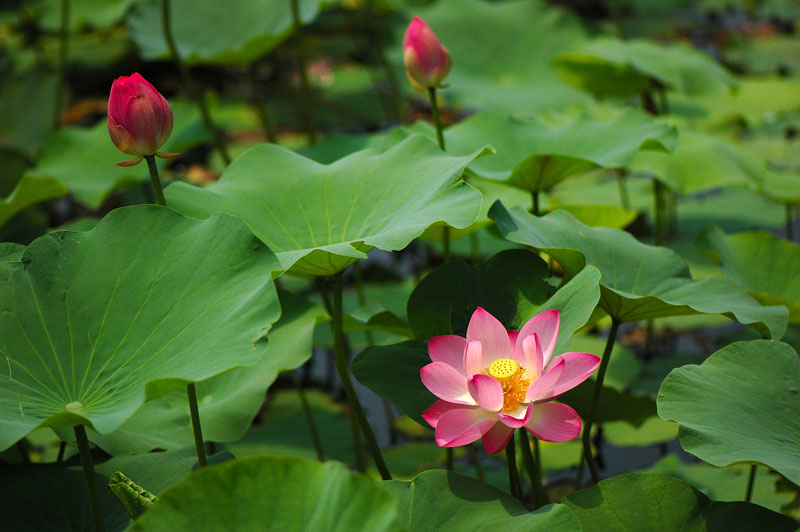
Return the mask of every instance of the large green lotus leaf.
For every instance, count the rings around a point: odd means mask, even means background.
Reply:
[[[716,466],[724,466],[738,462],[761,463],[779,472],[795,483],[800,483],[800,405],[796,399],[800,390],[800,362],[796,352],[788,345],[777,341],[756,340],[733,343],[716,352],[700,365],[689,365],[673,370],[662,383],[658,398],[658,413],[661,418],[677,421],[681,426],[681,444],[685,450]]]
[[[756,186],[766,179],[768,172],[765,160],[759,156],[744,149],[739,145],[713,135],[695,131],[683,126],[680,130],[680,142],[674,153],[668,155],[654,152],[639,152],[630,163],[631,169],[644,173],[652,174],[675,192],[686,195],[709,189],[727,186]]]
[[[689,484],[671,476],[655,474],[626,474],[599,482],[592,488],[576,492],[563,499],[562,503],[570,509],[584,532],[601,532],[672,532],[676,531],[697,532],[721,532],[758,530],[783,531],[795,531],[797,526],[791,519],[757,505],[743,502],[719,502],[712,500]]]
[[[716,501],[741,501],[746,491],[750,467],[742,464],[721,468],[702,463],[684,463],[675,455],[669,454],[655,464],[639,472],[644,473],[669,475],[689,483]],[[794,496],[789,492],[776,492],[776,476],[761,469],[756,474],[751,502],[758,504],[776,512],[780,512],[782,506],[790,503]]]
[[[282,309],[281,316],[270,332],[266,348],[259,362],[252,366],[237,368],[197,383],[196,388],[204,438],[209,441],[228,442],[237,440],[244,436],[262,406],[266,392],[280,372],[297,368],[311,357],[314,326],[326,316],[323,309],[292,293],[281,290],[279,297]],[[105,435],[90,432],[90,439],[112,455],[147,452],[153,449],[175,449],[194,444],[188,404],[184,390],[179,390],[146,402],[137,412],[113,433]]]
[[[406,530],[418,532],[428,532],[495,531],[499,529],[506,531],[548,530],[553,532],[578,530],[578,525],[568,508],[561,504],[548,505],[531,513],[516,499],[506,493],[472,478],[440,469],[423,472],[410,481],[393,480],[382,482],[382,486],[393,494],[397,499],[402,522]]]
[[[363,150],[328,165],[322,165],[276,145],[266,144],[253,148],[230,165],[216,184],[204,189],[178,182],[166,189],[167,203],[192,217],[206,217],[216,212],[225,212],[242,218],[259,238],[276,253],[284,269],[300,274],[329,275],[346,268],[374,247],[386,250],[401,250],[428,227],[441,221],[456,227],[466,227],[476,219],[481,203],[480,193],[462,181],[459,176],[470,162],[488,150],[481,150],[465,156],[450,156],[441,152],[435,144],[420,136],[412,136],[387,151]]]
[[[20,260],[26,248],[24,245],[8,242],[0,243],[0,261],[11,261],[15,262]]]
[[[133,524],[131,532],[172,532],[178,530],[248,532],[254,531],[379,532],[401,530],[397,501],[389,493],[367,477],[350,472],[343,464],[335,462],[319,463],[297,458],[257,457],[236,460],[198,471],[158,496],[160,500]]]
[[[568,177],[599,167],[624,167],[640,149],[669,153],[677,143],[677,132],[674,127],[652,120],[639,110],[627,110],[608,117],[598,118],[585,113],[555,114],[527,120],[494,113],[480,113],[446,129],[447,148],[458,153],[481,146],[482,139],[489,139],[497,151],[496,156],[477,160],[469,165],[469,170],[483,178],[507,181],[514,186],[532,191],[548,190]]]
[[[678,436],[679,427],[676,423],[663,420],[656,415],[652,415],[638,425],[622,420],[603,423],[603,438],[612,445],[620,447],[642,447],[655,445],[675,440]]]
[[[17,213],[26,208],[37,203],[58,197],[66,194],[67,190],[57,179],[45,177],[39,178],[31,176],[23,176],[11,194],[5,198],[0,198],[0,227],[4,224]]]
[[[10,532],[33,532],[52,531],[75,532],[95,532],[92,515],[83,472],[59,465],[46,465],[4,466],[0,472],[0,509],[3,515],[3,530]],[[124,509],[107,488],[107,479],[96,473],[94,477],[107,532],[119,532],[125,530],[130,520]]]
[[[105,120],[102,120],[90,128],[64,127],[51,135],[43,149],[36,166],[28,171],[27,175],[43,178],[49,177],[58,179],[77,200],[96,210],[115,189],[139,183],[149,178],[146,162],[130,167],[120,167],[115,164],[133,157],[118,150],[111,141]],[[207,139],[209,133],[198,123],[198,112],[186,102],[172,102],[175,119],[172,135],[161,150],[168,152],[182,152]],[[156,158],[160,167],[166,166],[168,159]]]
[[[423,281],[418,289],[437,297],[453,298],[453,309],[449,303],[435,307],[431,313],[419,303],[419,310],[411,310],[418,305],[412,302],[414,295],[409,299],[409,316],[418,312],[420,317],[427,316],[437,324],[437,329],[418,326],[417,337],[428,339],[427,334],[464,334],[470,316],[477,305],[495,308],[496,315],[508,325],[519,316],[519,323],[523,324],[537,313],[556,308],[561,312],[560,334],[556,348],[557,353],[564,352],[573,333],[589,320],[599,298],[599,272],[590,266],[573,278],[539,306],[535,305],[537,301],[542,301],[545,295],[539,292],[538,282],[513,277],[506,271],[500,279],[484,285],[480,281],[480,273],[493,270],[489,268],[477,271],[478,276],[465,265],[459,266],[455,260],[436,270],[427,276],[449,283],[448,289],[437,291],[435,286],[425,286]],[[369,347],[357,355],[352,365],[353,373],[360,383],[391,402],[423,426],[429,426],[420,415],[434,402],[435,398],[423,385],[420,378],[420,369],[430,362],[426,343],[419,340],[411,340],[392,345]],[[475,298],[462,299],[452,288],[467,287],[467,283],[477,281],[483,290],[493,285],[507,300],[498,299],[498,294],[487,291],[480,293],[483,299]],[[449,311],[460,316],[450,323],[443,318]],[[504,259],[520,256],[519,249],[507,254]],[[496,268],[509,263],[505,260],[495,261]],[[453,276],[447,280],[443,272]],[[475,290],[474,286],[469,286],[468,291]],[[511,308],[518,303],[521,308]],[[525,291],[533,289],[533,294]]]
[[[582,224],[567,212],[558,210],[543,217],[537,217],[519,208],[507,209],[500,203],[495,203],[489,212],[503,236],[512,241],[534,247],[547,253],[557,260],[569,275],[575,275],[587,264],[596,266],[602,274],[600,307],[622,323],[660,317],[701,313],[722,314],[752,327],[766,337],[780,338],[785,330],[787,318],[786,307],[762,307],[740,287],[732,282],[721,278],[708,278],[693,282],[687,265],[684,260],[670,249],[642,244],[626,231],[609,228],[591,228]]]
[[[563,83],[551,69],[548,62],[557,54],[566,51],[586,40],[586,31],[577,17],[539,0],[520,0],[498,3],[479,0],[442,0],[424,8],[418,7],[408,11],[408,19],[417,14],[426,21],[449,51],[453,59],[452,69],[445,81],[450,87],[440,92],[443,98],[461,106],[486,110],[499,109],[526,115],[540,109],[551,109],[577,103],[589,103],[587,96]],[[399,65],[402,61],[399,45],[395,59]],[[397,34],[398,44],[402,38]]]
[[[168,451],[126,455],[114,457],[100,464],[95,465],[96,472],[108,478],[116,471],[121,471],[133,481],[151,493],[158,495],[185,477],[198,468],[196,449],[193,444],[191,447]],[[229,457],[229,453],[224,453]]]
[[[247,64],[277,46],[293,33],[291,2],[282,0],[239,0],[230,3],[213,0],[171,0],[171,20],[176,46],[181,57],[189,63]],[[162,28],[161,1],[148,0],[140,3],[128,18],[128,25],[131,36],[145,59],[152,60],[167,57],[168,51]],[[326,0],[299,0],[300,19],[305,23],[312,22],[319,12],[322,5],[330,2]]]
[[[562,54],[557,57],[554,64],[566,82],[600,97],[626,96],[643,92],[651,88],[653,81],[672,90],[689,94],[700,94],[737,86],[737,81],[721,65],[705,54],[685,44],[661,45],[649,41],[636,39],[625,41],[607,37],[601,37],[590,42],[575,51]]]
[[[800,246],[794,243],[765,232],[749,232],[727,235],[718,228],[712,227],[704,231],[698,238],[699,244],[706,249],[705,254],[720,265],[725,275],[732,278],[748,289],[751,295],[764,305],[775,304],[785,305],[789,310],[789,323],[800,323]]]
[[[434,336],[452,334],[465,336],[469,321],[476,308],[481,306],[503,323],[507,328],[519,328],[523,324],[520,313],[527,313],[530,306],[539,307],[555,289],[546,281],[550,274],[546,263],[534,253],[521,249],[501,252],[476,268],[461,260],[452,261],[430,272],[410,295],[408,302],[409,323],[417,338],[426,340]]]
[[[800,203],[800,180],[795,173],[784,173],[770,172],[765,177],[758,187],[761,193],[774,201],[796,204]]]
[[[0,350],[6,360],[0,378],[0,449],[4,449],[38,426],[65,427],[82,423],[104,435],[118,428],[148,398],[152,398],[241,365],[253,364],[261,359],[266,343],[263,339],[280,312],[270,272],[279,266],[274,256],[237,219],[222,215],[203,221],[188,219],[169,209],[156,206],[133,206],[112,211],[91,232],[53,232],[32,242],[18,262],[0,262]]]

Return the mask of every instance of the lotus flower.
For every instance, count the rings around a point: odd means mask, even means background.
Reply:
[[[589,353],[569,352],[552,358],[559,330],[560,318],[558,310],[550,310],[533,317],[518,331],[507,331],[500,322],[480,306],[472,315],[465,338],[453,334],[430,338],[428,349],[432,362],[421,369],[422,383],[440,399],[423,413],[423,417],[435,429],[436,445],[447,447],[466,445],[480,438],[487,452],[493,454],[505,449],[515,429],[523,427],[540,440],[559,442],[571,440],[581,432],[581,419],[569,405],[548,402],[587,379],[599,365],[600,358]]]
[[[414,17],[406,30],[403,43],[403,58],[408,78],[415,89],[422,91],[434,87],[442,87],[442,81],[450,71],[451,61],[449,52],[439,41],[435,34],[427,24],[420,17]]]
[[[179,154],[157,152],[170,136],[173,126],[173,114],[169,104],[156,88],[138,73],[128,76],[122,76],[113,82],[109,96],[107,125],[112,142],[123,152],[137,157],[132,160],[117,164],[121,166],[130,166],[138,163],[146,156],[158,155],[162,157],[173,157]]]

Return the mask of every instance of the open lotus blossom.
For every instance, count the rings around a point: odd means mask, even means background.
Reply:
[[[533,317],[518,331],[509,331],[487,311],[479,307],[472,315],[465,338],[454,335],[438,336],[430,339],[428,347],[432,362],[421,369],[422,383],[439,399],[422,414],[435,431],[435,439],[438,446],[451,447],[469,444],[480,438],[487,453],[497,453],[506,447],[515,429],[523,427],[540,440],[559,442],[571,440],[581,432],[581,419],[569,405],[548,402],[587,379],[599,365],[600,358],[589,353],[569,352],[552,358],[556,344],[560,321],[559,311],[550,310]]]
[[[135,159],[117,164],[122,167],[138,164],[144,156],[174,157],[179,154],[159,152],[158,149],[169,139],[173,126],[173,114],[169,104],[156,88],[137,72],[129,76],[122,76],[113,82],[109,96],[107,125],[111,139],[118,149],[125,153],[136,156]]]

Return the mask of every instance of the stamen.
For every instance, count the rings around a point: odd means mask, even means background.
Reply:
[[[520,403],[524,402],[528,388],[530,387],[532,381],[525,368],[520,366],[515,360],[505,358],[496,360],[489,365],[490,366],[481,373],[491,376],[500,382],[503,392],[504,399],[502,411],[507,412],[516,410]]]

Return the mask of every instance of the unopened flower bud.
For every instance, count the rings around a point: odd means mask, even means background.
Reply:
[[[412,85],[418,90],[424,90],[435,87],[443,87],[442,81],[450,71],[451,61],[449,52],[440,42],[429,26],[420,17],[414,17],[406,31],[403,44],[403,54],[406,73]]]
[[[136,156],[133,160],[117,164],[121,166],[129,166],[139,163],[144,156],[158,155],[162,157],[173,157],[177,155],[157,151],[169,139],[173,126],[173,114],[169,104],[156,88],[138,73],[128,76],[122,76],[113,82],[108,103],[108,116],[107,123],[111,139],[118,149],[125,153]]]

